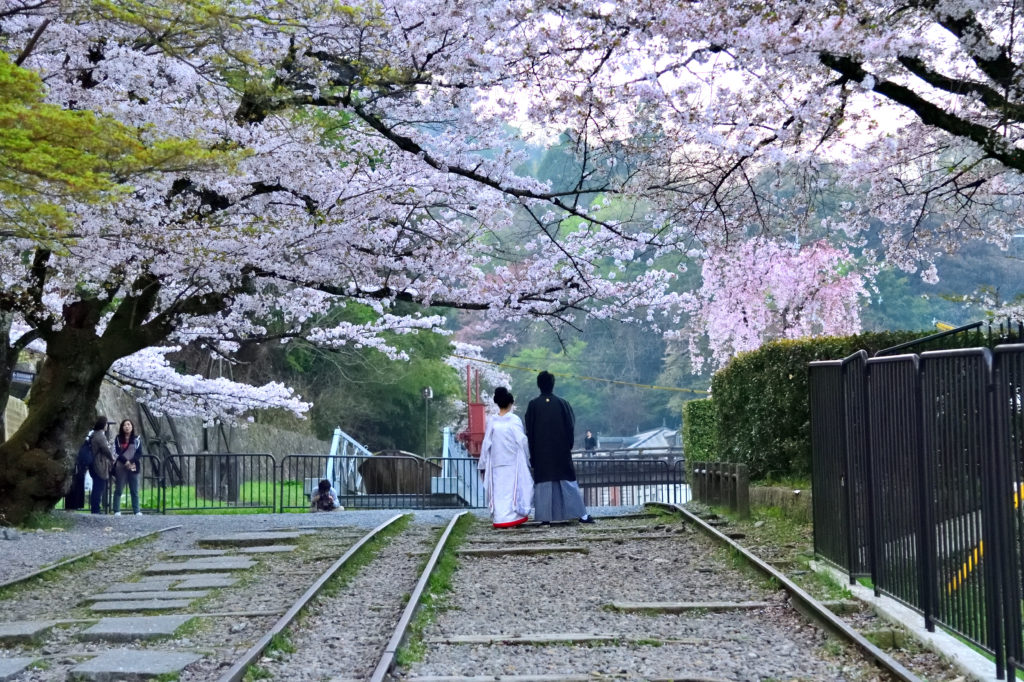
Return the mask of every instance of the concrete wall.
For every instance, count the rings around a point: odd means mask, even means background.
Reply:
[[[310,434],[289,431],[262,424],[248,424],[241,427],[224,427],[221,431],[228,439],[231,452],[272,454],[279,458],[291,454],[328,454],[331,442],[319,440]],[[97,415],[106,415],[109,421],[118,422],[126,418],[131,419],[146,440],[153,436],[147,432],[147,425],[139,420],[139,412],[135,400],[126,392],[104,384],[96,411]],[[203,441],[203,424],[200,418],[175,418],[182,453],[197,453],[202,451]],[[27,414],[24,402],[12,396],[4,414],[6,433],[14,433]],[[218,438],[217,429],[211,428],[206,432],[211,451],[219,451],[224,441]]]
[[[782,509],[785,515],[798,520],[807,522],[812,521],[811,490],[796,490],[789,488],[761,486],[751,486],[749,490],[750,504],[752,508],[760,506],[775,507]]]

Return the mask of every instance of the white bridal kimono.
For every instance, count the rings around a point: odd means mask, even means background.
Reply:
[[[497,528],[519,525],[527,520],[533,504],[533,482],[529,469],[529,450],[522,422],[518,416],[510,411],[504,415],[488,416],[478,467],[484,473],[484,483],[493,525]]]

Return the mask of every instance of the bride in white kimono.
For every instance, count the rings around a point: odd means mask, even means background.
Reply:
[[[529,469],[529,453],[526,435],[520,418],[512,412],[513,396],[505,387],[497,387],[492,398],[499,408],[499,415],[488,417],[478,466],[483,478],[493,525],[496,528],[512,527],[527,521],[533,502],[533,482]]]

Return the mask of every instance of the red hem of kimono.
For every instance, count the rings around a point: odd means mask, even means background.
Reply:
[[[521,518],[510,522],[498,523],[494,523],[493,526],[495,528],[504,528],[517,526],[522,524],[528,520],[527,515]]]

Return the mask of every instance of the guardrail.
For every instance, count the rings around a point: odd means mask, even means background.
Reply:
[[[168,456],[163,460],[148,454],[144,459],[139,493],[143,511],[159,513],[247,513],[302,512],[310,510],[310,499],[321,479],[332,480],[341,505],[347,509],[486,508],[487,504],[475,457],[423,458],[411,453],[397,453],[348,456],[297,454],[276,459],[269,454],[205,453]],[[639,452],[621,449],[604,451],[598,456],[573,458],[579,485],[589,506],[631,506],[653,501],[682,504],[690,499],[684,460],[665,455],[665,449],[643,449],[644,456],[612,457],[611,453]],[[358,481],[358,489],[345,489],[346,482]],[[331,472],[346,472],[344,476],[331,479]]]

